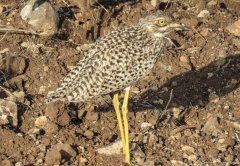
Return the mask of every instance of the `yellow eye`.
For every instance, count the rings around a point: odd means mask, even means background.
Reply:
[[[158,21],[158,25],[161,26],[165,26],[167,22],[165,19],[159,19]]]

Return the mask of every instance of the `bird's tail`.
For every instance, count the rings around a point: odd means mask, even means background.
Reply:
[[[45,101],[47,102],[45,103],[49,103],[54,102],[58,100],[64,100],[62,101],[66,100],[66,96],[65,91],[63,88],[60,88],[55,91],[52,91],[48,92],[48,94]]]

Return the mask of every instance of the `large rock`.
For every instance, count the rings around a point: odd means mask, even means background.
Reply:
[[[28,24],[32,25],[32,29],[37,32],[41,35],[47,36],[51,36],[57,33],[58,30],[59,18],[55,10],[48,1],[46,1],[41,4],[37,8],[33,10],[33,5],[35,4],[36,0],[30,0],[28,4],[21,10],[20,14],[23,20],[25,20],[29,23]]]
[[[49,165],[60,164],[60,162],[62,159],[69,160],[73,157],[77,156],[76,155],[76,150],[75,152],[69,144],[65,144],[59,143],[55,145],[47,152],[45,159],[46,164]]]

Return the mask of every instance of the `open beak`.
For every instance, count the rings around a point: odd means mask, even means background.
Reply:
[[[186,25],[181,25],[176,23],[172,23],[171,25],[170,23],[170,27],[177,31],[190,31],[191,29],[191,28],[184,26]]]

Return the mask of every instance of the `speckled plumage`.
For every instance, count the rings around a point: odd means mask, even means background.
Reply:
[[[88,50],[84,52],[84,56],[62,81],[59,88],[56,91],[48,93],[47,102],[64,99],[68,101],[84,101],[94,96],[97,96],[120,90],[130,86],[141,79],[149,73],[160,56],[164,46],[165,36],[170,32],[170,28],[165,26],[160,27],[156,25],[156,19],[163,17],[166,18],[169,23],[172,21],[170,17],[159,12],[157,12],[143,19],[136,25],[121,28],[113,31],[104,37],[98,39],[95,43],[91,44]]]

